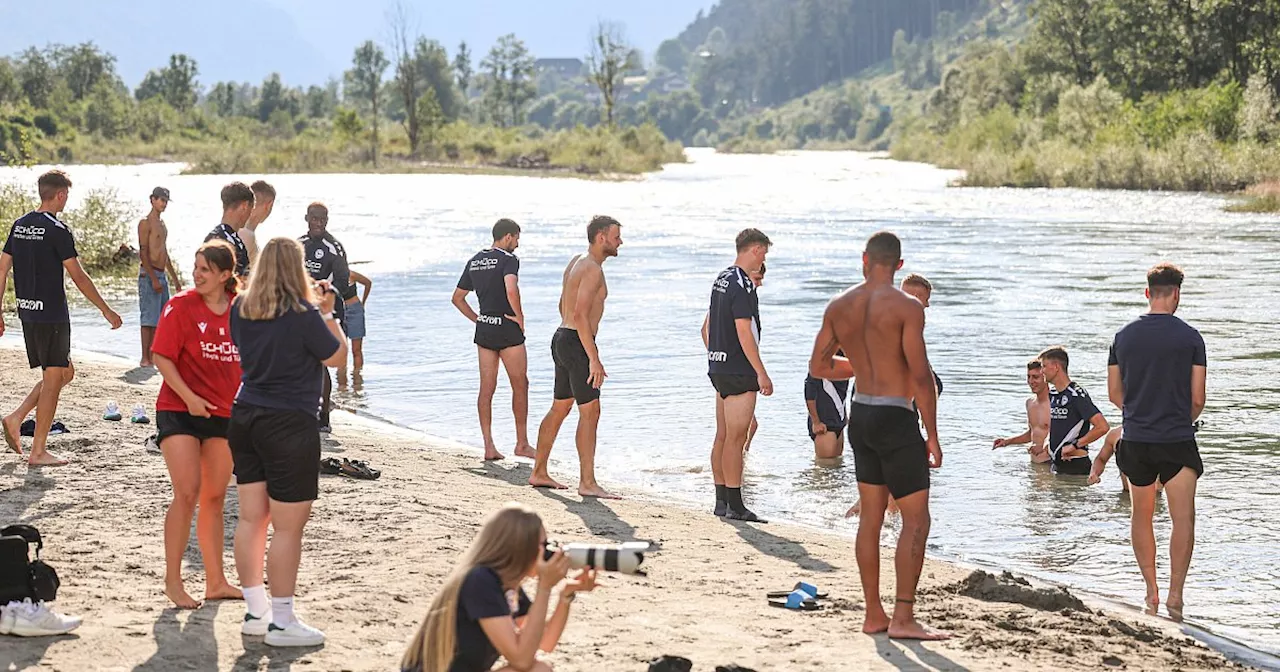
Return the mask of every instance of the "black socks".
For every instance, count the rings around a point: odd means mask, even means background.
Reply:
[[[722,517],[726,515],[727,511],[727,505],[726,494],[727,486],[720,484],[715,484],[716,494],[714,515]]]
[[[725,497],[728,511],[724,516],[729,519],[761,523],[768,522],[761,519],[755,514],[746,508],[742,498],[742,491],[740,487],[736,488],[724,486]]]

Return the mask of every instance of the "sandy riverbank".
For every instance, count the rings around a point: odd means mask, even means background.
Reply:
[[[142,448],[153,427],[101,421],[101,409],[112,398],[127,410],[137,403],[153,406],[159,375],[141,375],[115,360],[78,354],[78,377],[64,393],[58,416],[73,433],[51,439],[51,448],[74,460],[71,466],[33,470],[10,455],[0,461],[0,523],[31,522],[46,536],[45,556],[63,578],[57,609],[85,616],[85,624],[71,636],[33,640],[0,637],[0,670],[256,670],[260,669],[393,670],[437,585],[474,534],[481,516],[506,501],[519,500],[539,510],[552,536],[562,540],[656,540],[665,550],[647,560],[648,578],[608,576],[596,593],[579,600],[560,649],[549,657],[559,671],[643,671],[646,661],[666,653],[691,658],[696,672],[734,663],[758,670],[1090,670],[1099,668],[1217,670],[1234,666],[1164,622],[1071,606],[1069,595],[1040,594],[1030,601],[1044,608],[957,595],[969,572],[937,561],[926,564],[919,609],[923,619],[959,633],[949,643],[906,644],[860,634],[862,608],[852,543],[846,538],[779,524],[759,526],[725,523],[707,514],[637,497],[616,503],[523,488],[528,463],[481,464],[480,451],[338,413],[326,455],[364,458],[384,472],[376,483],[324,477],[306,542],[299,584],[300,609],[309,622],[325,630],[330,640],[321,650],[279,651],[239,635],[240,603],[212,603],[195,612],[173,611],[162,593],[161,525],[170,492],[163,460]],[[789,586],[802,577],[831,592],[832,605],[818,613],[793,613],[767,607],[763,593]],[[0,345],[0,408],[9,411],[35,380],[20,351]],[[193,538],[188,554],[187,586],[200,589],[203,576]],[[988,596],[1020,592],[1015,587],[986,585],[968,592]],[[236,508],[233,489],[227,506],[227,563]],[[890,591],[892,566],[886,554],[883,584]]]

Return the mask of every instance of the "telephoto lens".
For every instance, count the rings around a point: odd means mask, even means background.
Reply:
[[[645,553],[651,551],[651,544],[647,542],[630,542],[619,544],[599,544],[573,543],[561,545],[549,541],[544,552],[544,559],[549,560],[556,550],[562,550],[568,559],[571,567],[576,569],[593,568],[601,571],[616,572],[641,576],[647,575],[640,567],[644,560]]]

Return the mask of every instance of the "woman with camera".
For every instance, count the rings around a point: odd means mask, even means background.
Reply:
[[[180,609],[195,609],[201,605],[185,591],[181,571],[192,518],[198,509],[197,536],[206,575],[205,600],[239,599],[242,593],[228,583],[223,568],[223,506],[233,463],[226,436],[233,400],[241,378],[240,358],[229,333],[229,308],[238,288],[233,247],[219,239],[202,245],[194,257],[193,288],[179,293],[167,303],[158,322],[151,354],[164,381],[156,401],[157,438],[173,484],[173,499],[167,511],[164,528],[165,556],[165,594]]]
[[[324,643],[324,633],[300,621],[294,614],[294,596],[304,528],[318,492],[321,441],[317,424],[324,368],[344,366],[348,347],[333,313],[336,295],[326,283],[312,284],[305,269],[301,244],[288,238],[274,238],[260,250],[248,290],[231,305],[230,332],[240,354],[244,377],[232,411],[228,433],[237,481],[239,517],[235,538],[235,559],[247,609],[242,628],[243,635],[264,636],[268,646],[317,646]],[[263,573],[264,556],[272,593],[268,602]],[[270,553],[266,553],[267,525],[273,529]]]
[[[567,557],[559,550],[545,559],[546,535],[539,516],[526,506],[512,503],[490,515],[465,555],[432,601],[429,612],[401,662],[403,672],[489,672],[501,655],[508,663],[498,672],[550,672],[551,666],[536,659],[537,651],[552,652],[558,643],[569,618],[570,606],[578,592],[589,592],[595,588],[595,569],[582,570],[564,584],[555,612],[547,619],[551,592],[565,578],[569,566]],[[537,577],[537,591],[532,601],[521,588],[523,580]]]

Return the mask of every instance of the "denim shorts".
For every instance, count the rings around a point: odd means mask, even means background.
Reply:
[[[345,316],[343,324],[346,334],[349,339],[362,339],[366,337],[366,332],[365,309],[363,303],[359,300],[345,305]]]
[[[155,273],[162,290],[158,293],[153,290],[150,278],[144,272],[140,272],[138,279],[138,296],[140,316],[140,325],[144,327],[157,327],[163,308],[170,298],[168,279],[164,272],[156,271]]]

